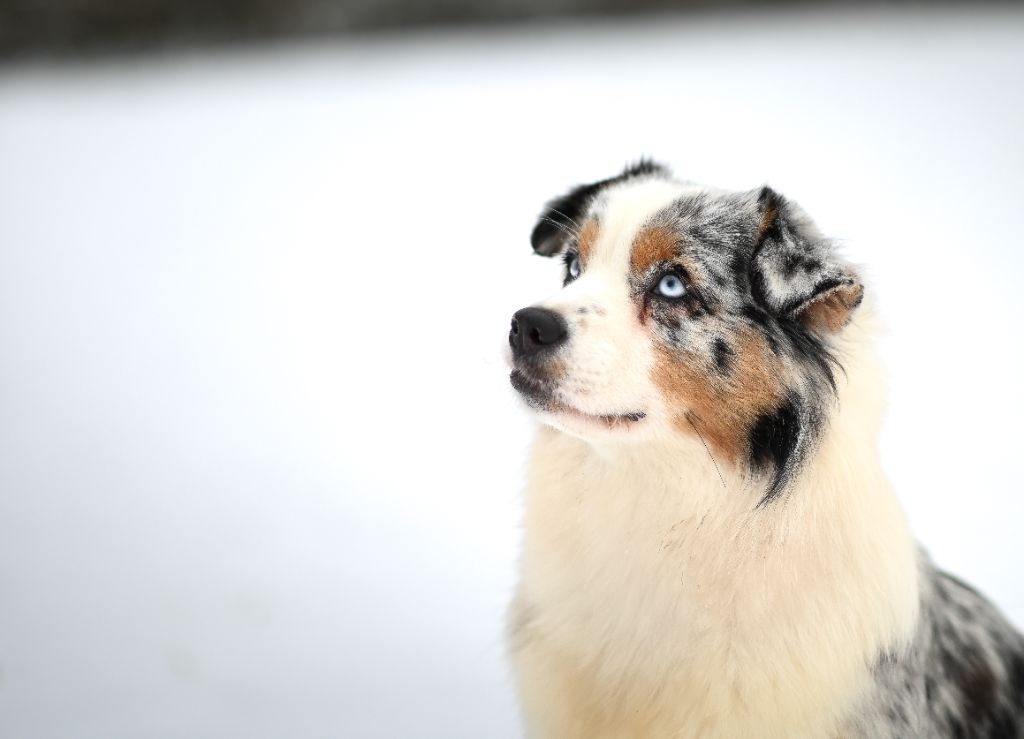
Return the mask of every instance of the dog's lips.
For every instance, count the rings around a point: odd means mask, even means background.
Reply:
[[[600,424],[608,428],[637,423],[647,417],[644,411],[636,411],[618,414],[593,414],[584,412],[565,403],[555,397],[551,389],[545,384],[529,376],[519,369],[513,369],[510,375],[511,384],[526,400],[530,406],[539,411],[566,415]]]
[[[556,403],[552,393],[546,384],[532,377],[521,369],[513,368],[509,378],[513,387],[533,405],[545,406]]]

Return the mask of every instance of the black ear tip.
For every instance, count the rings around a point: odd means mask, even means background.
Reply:
[[[541,223],[536,227],[531,235],[531,242],[534,252],[542,256],[551,256],[558,252],[561,244],[561,239],[557,230],[549,227],[545,228],[548,224]]]
[[[764,210],[780,207],[784,202],[783,196],[767,185],[763,185],[760,189],[758,195],[758,204]]]
[[[548,256],[556,246],[558,231],[547,221],[543,219],[537,223],[530,235],[531,246],[536,253],[546,256]]]

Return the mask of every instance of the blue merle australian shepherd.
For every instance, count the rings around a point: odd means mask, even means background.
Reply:
[[[549,203],[531,237],[535,252],[564,260],[564,285],[551,298],[516,312],[511,325],[511,383],[540,421],[529,470],[520,583],[510,611],[510,642],[527,732],[545,738],[908,739],[918,737],[1024,737],[1024,639],[983,596],[935,567],[915,543],[879,460],[878,441],[883,408],[883,372],[873,348],[874,313],[858,269],[841,258],[800,207],[768,188],[732,193],[673,179],[664,167],[643,162],[610,179],[576,188]]]

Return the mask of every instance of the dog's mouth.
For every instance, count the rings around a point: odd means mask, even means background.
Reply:
[[[582,411],[558,399],[548,385],[528,376],[520,369],[513,369],[510,375],[510,382],[532,408],[539,411],[565,415],[598,424],[607,428],[621,428],[638,423],[646,417],[646,413],[642,411],[633,411],[624,413],[602,414],[593,414]]]

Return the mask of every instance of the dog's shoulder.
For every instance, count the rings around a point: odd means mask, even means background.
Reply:
[[[905,653],[882,655],[875,669],[876,687],[867,710],[853,734],[874,737],[935,736],[1012,739],[1024,739],[1024,637],[1004,618],[997,608],[975,589],[950,574],[937,569],[924,557],[921,568],[921,615],[912,644]]]

